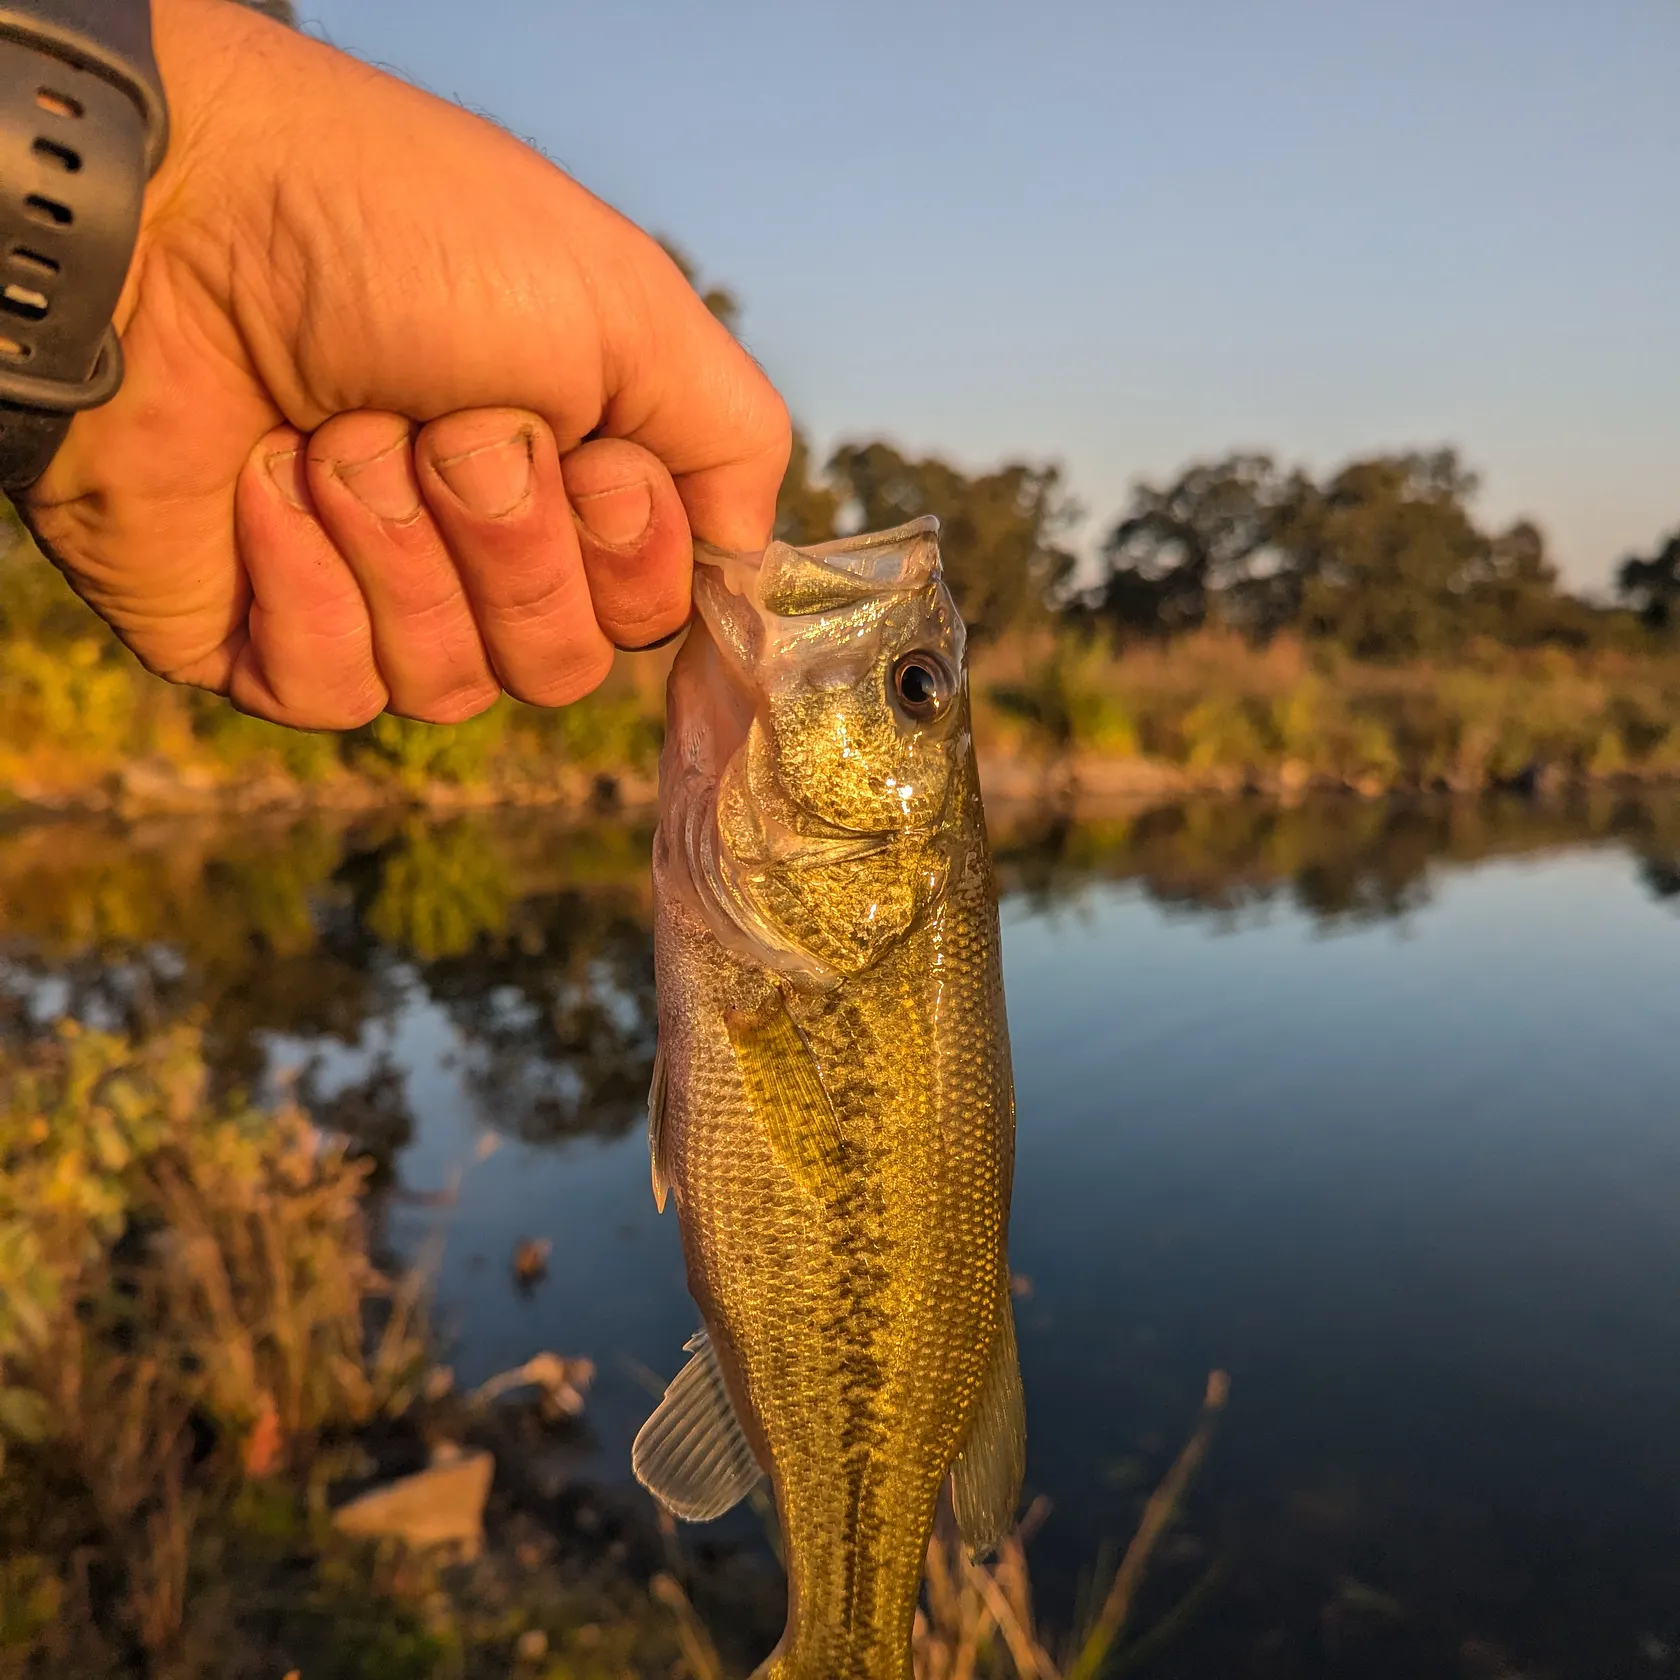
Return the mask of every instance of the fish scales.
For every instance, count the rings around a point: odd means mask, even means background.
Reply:
[[[805,614],[766,614],[762,570],[733,592],[696,588],[702,615],[675,667],[655,869],[661,1049],[655,1101],[655,1180],[677,1199],[689,1280],[734,1417],[774,1488],[789,1569],[788,1629],[764,1671],[783,1680],[897,1680],[909,1672],[911,1629],[937,1498],[960,1453],[995,1450],[968,1438],[1007,1336],[1007,1379],[1014,1379],[1006,1249],[1014,1118],[993,878],[967,720],[960,623],[938,576],[931,532],[923,524],[862,542],[866,556],[897,544],[914,587]],[[679,1475],[640,1459],[637,1472],[679,1511],[728,1453],[699,1436]],[[896,708],[888,688],[916,658],[954,684],[927,728]],[[847,659],[800,678],[813,656],[784,620],[821,616]],[[765,649],[766,622],[784,641]]]

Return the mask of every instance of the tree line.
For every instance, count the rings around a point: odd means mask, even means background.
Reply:
[[[935,512],[943,521],[946,564],[960,607],[982,641],[1036,621],[1059,620],[1106,631],[1119,643],[1221,627],[1262,643],[1283,633],[1334,644],[1357,658],[1387,662],[1452,655],[1478,639],[1515,647],[1639,646],[1669,642],[1680,625],[1680,530],[1618,567],[1615,604],[1592,602],[1564,588],[1540,527],[1528,519],[1490,530],[1474,513],[1477,478],[1453,448],[1371,454],[1318,476],[1260,453],[1236,453],[1187,465],[1168,483],[1141,481],[1100,542],[1095,573],[1080,578],[1068,538],[1081,513],[1056,466],[1015,461],[972,475],[939,456],[910,456],[886,441],[843,442],[820,467],[800,436],[779,501],[778,536],[802,544]]]
[[[974,474],[937,455],[915,456],[882,439],[843,442],[821,463],[798,432],[778,504],[776,536],[799,545],[897,524],[931,511],[940,517],[946,571],[973,638],[984,643],[1031,624],[1058,621],[1105,631],[1118,643],[1221,627],[1262,643],[1284,633],[1336,645],[1355,657],[1380,662],[1448,656],[1479,640],[1519,647],[1643,646],[1680,631],[1680,530],[1617,568],[1615,604],[1589,601],[1564,588],[1542,531],[1531,519],[1488,530],[1475,516],[1478,478],[1453,448],[1384,452],[1356,458],[1320,476],[1253,451],[1190,463],[1165,485],[1141,480],[1099,544],[1095,575],[1081,578],[1069,538],[1084,514],[1055,464],[1014,461]],[[734,330],[740,303],[727,287],[703,287],[685,253],[665,245],[716,316]]]

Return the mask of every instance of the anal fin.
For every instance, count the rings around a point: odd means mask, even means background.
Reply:
[[[708,1333],[702,1328],[685,1346],[693,1356],[669,1385],[662,1400],[638,1434],[631,1450],[634,1475],[673,1515],[689,1521],[706,1521],[723,1515],[753,1490],[763,1473],[731,1401]]]
[[[1025,1415],[1012,1303],[1005,1280],[999,1326],[981,1395],[965,1440],[952,1467],[953,1507],[961,1535],[972,1556],[977,1558],[992,1550],[1009,1530],[1019,1500],[1025,1465]]]

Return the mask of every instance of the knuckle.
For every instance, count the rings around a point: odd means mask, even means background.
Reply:
[[[277,691],[281,714],[272,720],[295,728],[311,730],[348,731],[363,727],[385,710],[389,697],[382,682],[371,676],[336,694],[302,690],[293,699]]]
[[[457,689],[428,702],[406,714],[426,722],[441,725],[459,724],[480,715],[492,707],[500,697],[501,689],[496,683],[478,682]]]
[[[525,704],[550,708],[566,705],[581,699],[596,689],[605,679],[613,663],[612,649],[606,648],[597,653],[578,656],[563,666],[538,674],[520,674],[514,677],[504,677],[504,683],[509,693]]]
[[[343,703],[339,720],[325,725],[317,724],[304,727],[323,727],[338,730],[352,730],[365,726],[385,710],[388,703],[388,698],[382,687],[365,693]]]
[[[557,621],[594,623],[593,605],[581,572],[573,568],[550,565],[535,565],[514,570],[498,580],[495,593],[484,600],[481,612],[488,625],[503,632],[515,634]]]

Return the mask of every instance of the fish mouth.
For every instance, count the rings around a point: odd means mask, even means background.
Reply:
[[[923,589],[941,576],[937,518],[929,514],[888,531],[867,533],[804,547],[773,540],[760,552],[727,551],[698,541],[694,546],[696,607],[703,620],[733,643],[741,641],[741,628],[714,621],[730,617],[723,601],[739,602],[738,609],[760,619],[759,640],[769,628],[763,619],[799,619],[884,601]],[[700,580],[710,575],[712,588],[700,588]]]
[[[699,540],[693,544],[696,563],[757,572],[785,551],[858,578],[883,590],[918,586],[938,566],[937,541],[941,526],[938,517],[926,514],[889,530],[859,534],[802,547],[774,540],[761,551],[728,550]],[[914,548],[917,552],[902,557],[895,567],[884,563],[892,552]],[[920,576],[905,579],[903,573],[920,571]],[[918,539],[927,539],[926,548]]]

